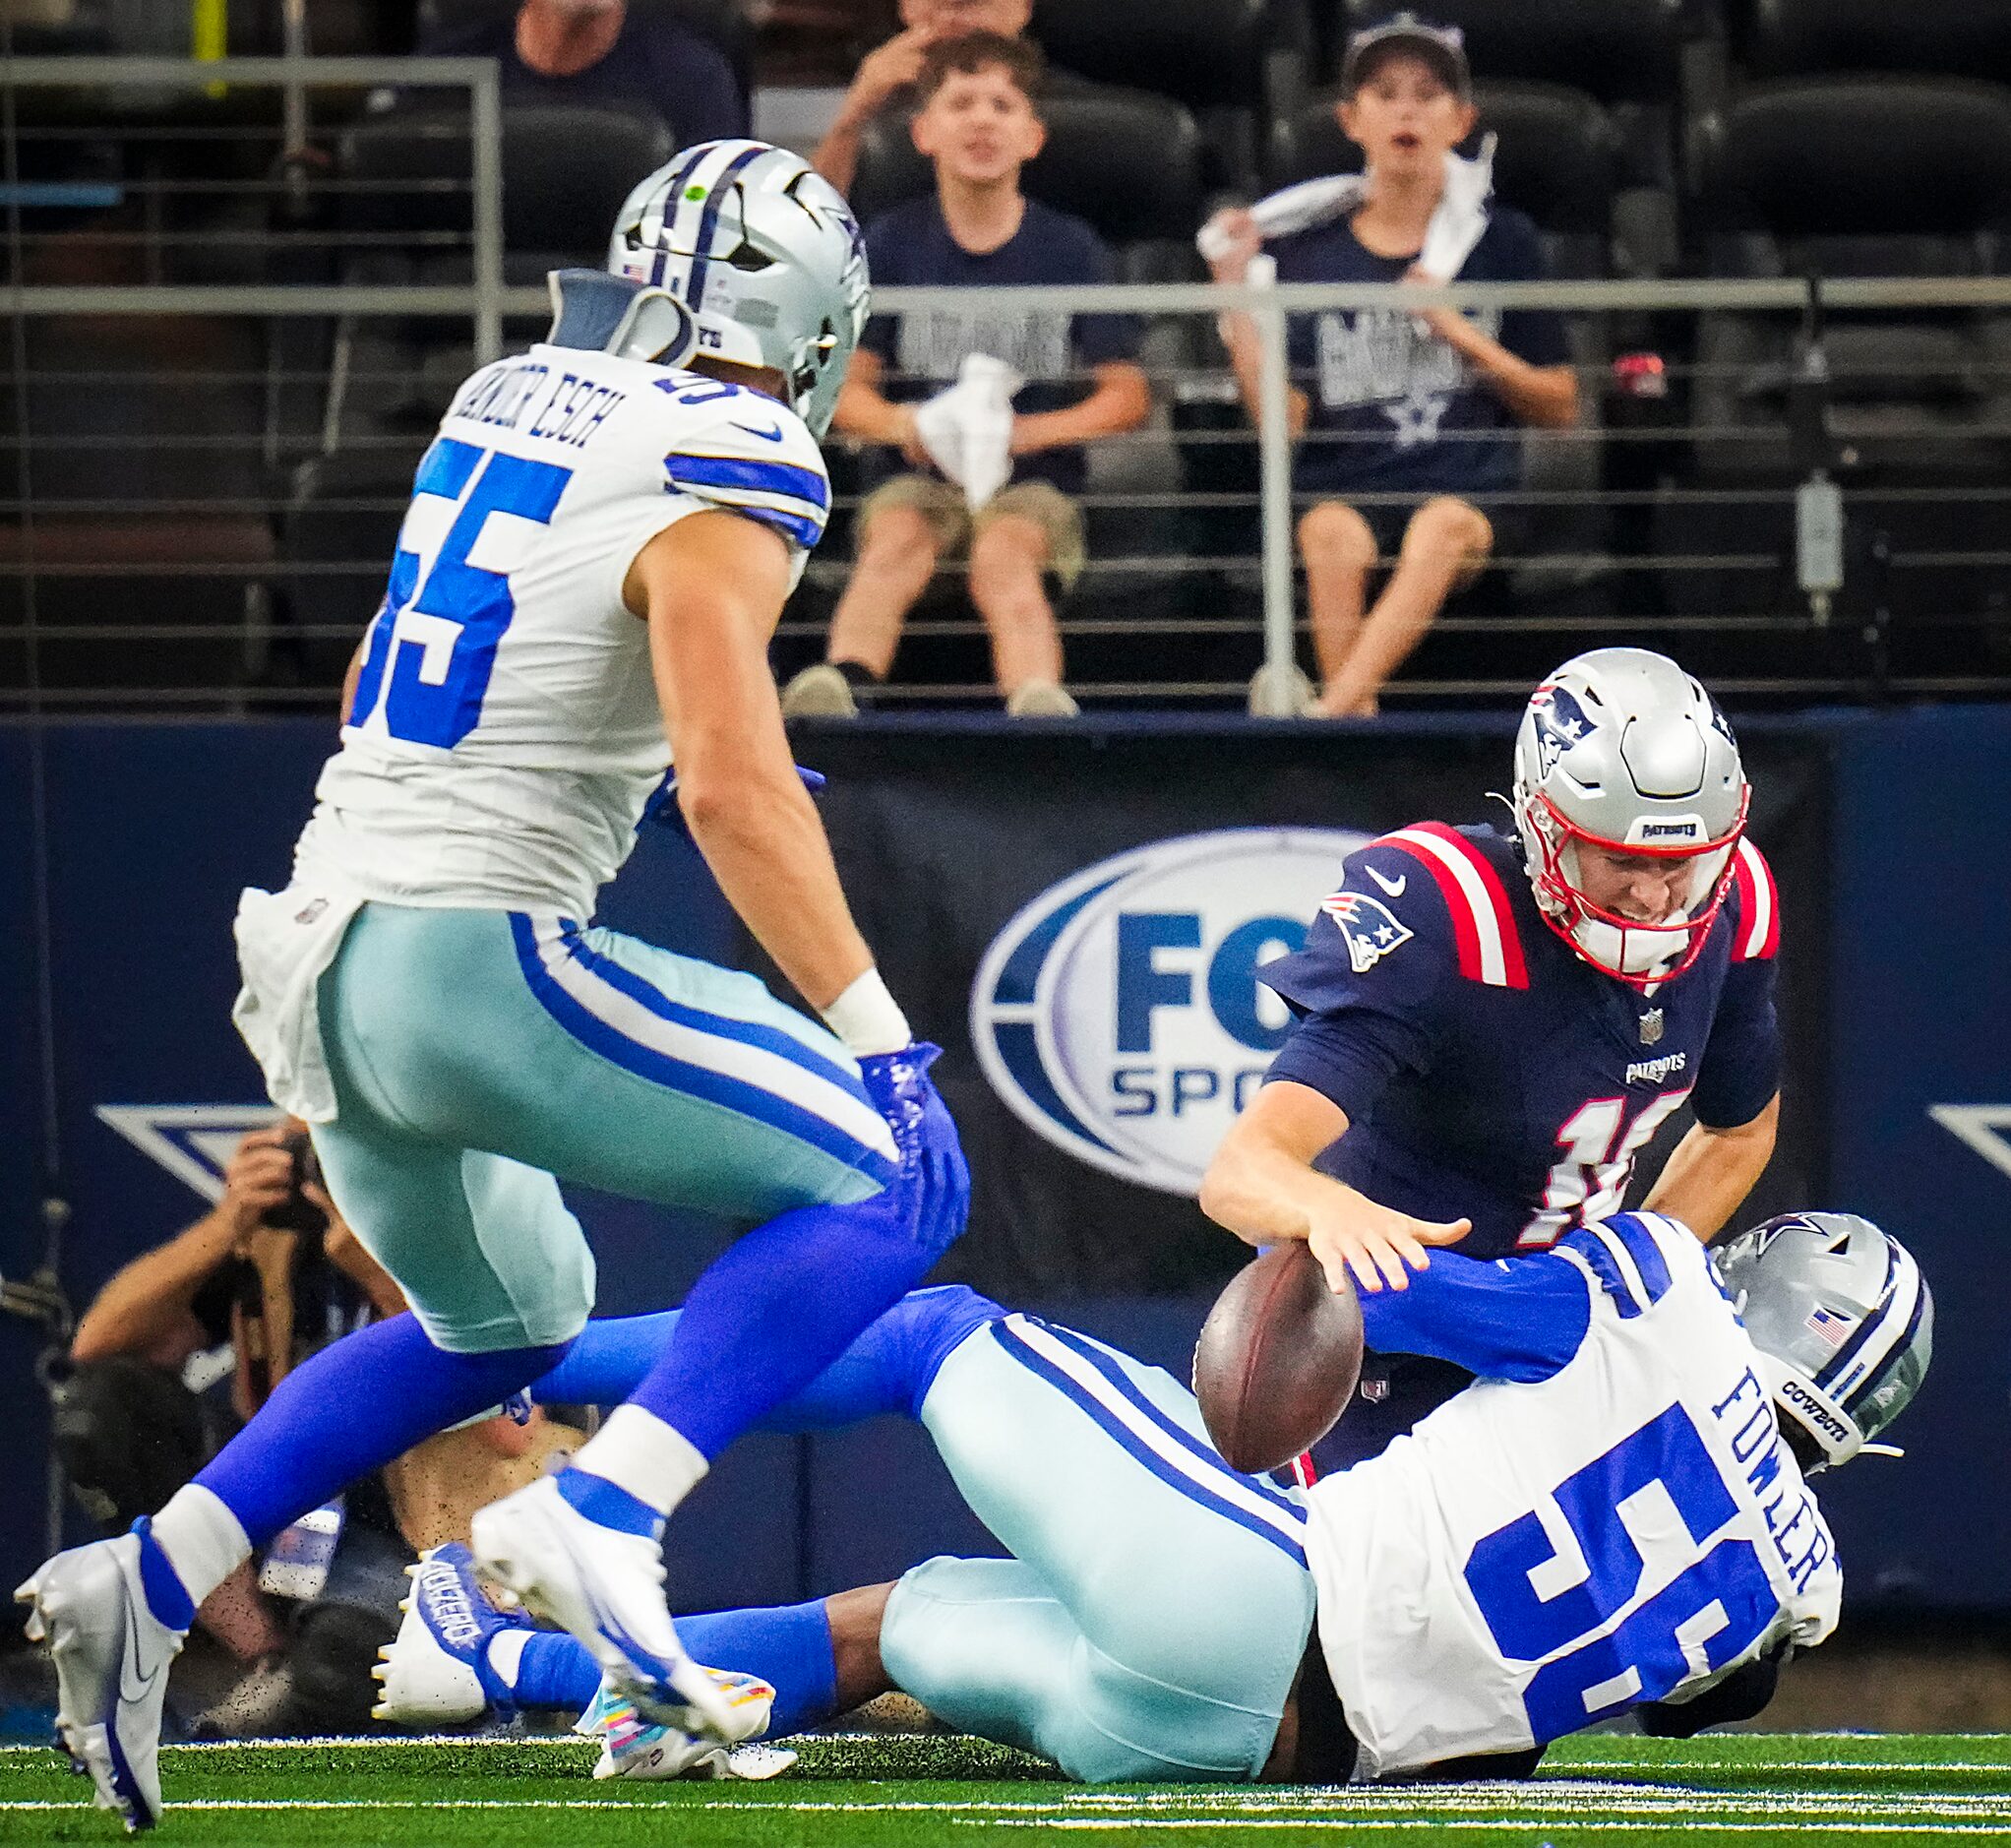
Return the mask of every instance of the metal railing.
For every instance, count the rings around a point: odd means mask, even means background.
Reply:
[[[1750,387],[1752,370],[1675,340],[1651,376],[1672,397],[1646,416],[1610,365],[1615,349],[1695,316],[1778,317],[1787,348],[1811,315],[2011,315],[2011,277],[1344,286],[1121,285],[986,291],[985,308],[1142,316],[1156,409],[1147,428],[1094,445],[1089,492],[1091,559],[1061,622],[1066,643],[1114,658],[1077,690],[1112,701],[1241,701],[1252,666],[1280,684],[1304,646],[1294,532],[1294,447],[1283,416],[1293,317],[1365,311],[1554,309],[1581,330],[1580,396],[1597,413],[1575,430],[1503,436],[1552,465],[1480,501],[1554,527],[1495,563],[1491,590],[1449,608],[1433,632],[1483,656],[1526,636],[1532,648],[1612,636],[1683,636],[1776,655],[1763,669],[1717,673],[1718,684],[1818,695],[2011,686],[1982,644],[2010,620],[1994,579],[2011,557],[1985,521],[2011,499],[2011,472],[1970,469],[1960,484],[1851,463],[1850,407],[1818,428],[1853,541],[1837,590],[1814,585],[1796,489],[1810,475],[1807,429],[1699,410]],[[285,236],[333,263],[331,275],[278,283],[200,274],[223,245],[199,222],[176,228],[182,182],[163,167],[116,181],[147,279],[64,276],[65,251],[111,234],[90,217],[30,233],[33,180],[7,178],[8,310],[15,491],[0,506],[0,591],[17,607],[0,613],[0,708],[263,708],[330,702],[348,647],[377,603],[413,459],[454,383],[473,363],[536,337],[548,308],[542,288],[505,285],[502,114],[493,66],[482,60],[16,58],[5,73],[15,86],[279,91],[283,107],[248,130],[295,164],[252,181],[202,178],[214,199],[344,198],[341,172],[300,169],[325,94],[324,130],[375,88],[466,90],[470,146],[464,229],[434,234],[465,278],[357,277],[381,250],[333,223]],[[976,614],[954,610],[916,627],[915,644],[963,653],[964,668],[896,682],[887,697],[919,701],[985,697]],[[1948,666],[1891,664],[1892,609],[1938,573],[1974,578],[1929,612],[1952,636]],[[1256,319],[1266,415],[1246,420],[1207,323],[1232,308]],[[850,559],[827,543],[780,633],[783,653],[814,651]],[[1483,672],[1460,655],[1422,662],[1391,691],[1464,697],[1527,685],[1520,666]],[[1971,392],[2004,413],[1962,422],[1962,441],[2011,451],[2011,396],[1984,356],[1966,362]],[[1901,512],[1942,507],[1952,491],[1978,516],[1944,544],[1904,535]],[[78,327],[111,331],[118,363],[50,360],[44,338]],[[875,307],[889,314],[968,310],[965,290],[884,289]],[[1929,406],[1865,438],[1873,449],[1945,434]],[[242,398],[243,414],[196,417],[187,400]],[[59,124],[71,148],[116,126]],[[200,338],[214,339],[200,363],[167,363]],[[1099,528],[1128,523],[1129,538],[1106,546]],[[843,440],[832,439],[834,473],[849,474]]]

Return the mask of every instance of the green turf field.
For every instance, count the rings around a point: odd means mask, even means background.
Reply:
[[[1791,1840],[1806,1847],[1960,1835],[2011,1842],[2011,1736],[1720,1735],[1685,1744],[1598,1735],[1557,1746],[1536,1783],[1434,1790],[1082,1787],[1056,1781],[1030,1761],[971,1741],[924,1737],[809,1740],[796,1771],[762,1785],[591,1783],[592,1747],[573,1741],[356,1742],[180,1748],[162,1754],[170,1839],[228,1848],[472,1845],[534,1848],[699,1848],[745,1843],[766,1848],[908,1848],[909,1844],[1017,1841],[1015,1830],[1059,1828],[1115,1844],[1176,1839],[1233,1848],[1339,1826],[1379,1848],[1414,1843],[1641,1844]],[[52,1751],[0,1748],[0,1843],[111,1842],[121,1831]]]

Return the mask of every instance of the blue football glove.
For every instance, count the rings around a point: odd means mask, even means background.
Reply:
[[[916,1042],[898,1052],[859,1059],[861,1078],[869,1098],[890,1126],[899,1158],[899,1171],[890,1189],[912,1224],[914,1237],[935,1255],[945,1251],[963,1232],[969,1215],[970,1177],[953,1121],[927,1073],[942,1050],[929,1042]]]

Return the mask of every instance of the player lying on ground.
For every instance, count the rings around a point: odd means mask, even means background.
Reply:
[[[929,1561],[896,1582],[806,1605],[687,1621],[693,1648],[772,1686],[776,1736],[898,1687],[955,1727],[1043,1754],[1082,1780],[1299,1779],[1526,1772],[1548,1741],[1640,1706],[1653,1729],[1679,1734],[1759,1711],[1788,1653],[1820,1643],[1836,1624],[1842,1568],[1803,1472],[1848,1460],[1906,1407],[1931,1357],[1931,1299],[1899,1242],[1851,1214],[1789,1215],[1733,1240],[1714,1260],[1680,1224],[1643,1212],[1570,1232],[1551,1252],[1503,1263],[1437,1254],[1407,1289],[1363,1298],[1367,1337],[1384,1350],[1441,1355],[1481,1377],[1385,1452],[1300,1491],[1233,1472],[1210,1448],[1192,1395],[1161,1370],[953,1286],[917,1292],[884,1317],[771,1427],[805,1430],[890,1412],[923,1422],[968,1503],[1013,1558]],[[445,1549],[420,1569],[410,1611],[384,1668],[387,1717],[424,1727],[519,1704],[586,1704],[600,1682],[594,1660],[568,1636],[533,1632],[487,1604],[460,1549]],[[620,1396],[654,1332],[597,1322],[543,1390],[558,1397]],[[716,1759],[704,1744],[631,1732],[625,1756],[650,1776]]]
[[[1621,1206],[1639,1151],[1686,1104],[1695,1117],[1644,1202],[1708,1239],[1724,1226],[1763,1171],[1774,1144],[1781,1060],[1774,995],[1778,919],[1771,872],[1744,832],[1749,791],[1731,728],[1706,689],[1662,654],[1608,647],[1567,660],[1532,694],[1514,746],[1513,830],[1422,823],[1394,831],[1351,854],[1298,954],[1264,964],[1258,978],[1288,1002],[1297,1019],[1255,1098],[1227,1134],[1199,1191],[1204,1211],[1255,1245],[1306,1239],[1331,1275],[1365,1248],[1400,1283],[1402,1263],[1450,1225],[1466,1255],[1497,1259],[1538,1250]],[[1360,1401],[1312,1456],[1322,1470],[1371,1454],[1465,1383],[1464,1373],[1433,1358],[1369,1355]]]
[[[773,1404],[819,1375],[963,1229],[968,1182],[952,1125],[849,911],[818,816],[791,761],[765,649],[829,507],[818,444],[866,314],[868,280],[859,230],[840,197],[794,155],[756,142],[694,147],[637,188],[617,219],[609,269],[558,275],[548,340],[466,381],[420,465],[385,598],[353,668],[340,750],[324,771],[284,893],[247,892],[237,921],[245,987],[236,1014],[276,1103],[309,1122],[331,1195],[415,1310],[335,1343],[290,1376],[248,1429],[136,1533],[58,1557],[21,1588],[59,1667],[62,1740],[133,1827],[153,1821],[159,1803],[155,1756],[165,1674],[197,1605],[286,1523],[422,1439],[495,1404],[559,1362],[593,1305],[593,1262],[554,1177],[760,1223],[699,1279],[677,1331],[570,1469],[476,1514],[474,1540],[490,1573],[581,1639],[638,1703],[730,1735],[746,1718],[682,1652],[662,1599],[661,1525],[721,1449]],[[652,798],[675,802],[734,909],[827,1027],[771,998],[757,980],[580,924],[627,854]]]

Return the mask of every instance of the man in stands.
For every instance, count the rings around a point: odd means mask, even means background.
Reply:
[[[625,0],[524,0],[514,16],[502,11],[438,31],[418,47],[426,55],[497,57],[505,94],[529,100],[639,105],[659,115],[681,145],[744,137],[750,128],[747,100],[731,64],[717,45],[661,11],[632,11]]]
[[[904,620],[945,557],[968,551],[970,596],[988,627],[999,688],[1014,716],[1070,716],[1077,708],[1063,685],[1062,644],[1043,577],[1070,585],[1083,564],[1083,523],[1075,500],[1087,472],[1082,444],[1136,427],[1150,413],[1149,384],[1133,358],[1139,332],[1130,317],[983,307],[983,289],[1018,284],[1105,282],[1115,276],[1112,255],[1089,224],[1025,197],[1019,174],[1045,140],[1036,99],[1043,68],[1039,51],[1026,41],[989,32],[934,43],[926,56],[913,139],[937,168],[937,194],[898,205],[869,225],[865,238],[876,283],[969,287],[972,310],[874,319],[854,358],[834,418],[840,433],[899,450],[910,468],[880,484],[861,510],[857,567],[835,613],[825,661],[799,673],[784,694],[789,714],[851,715],[859,690],[877,685],[889,671]],[[1011,481],[980,502],[933,468],[918,426],[915,400],[932,395],[975,352],[1006,362],[1025,381],[1010,409]],[[1069,381],[1082,370],[1094,374],[1087,394]],[[890,368],[904,375],[899,386],[884,390]]]
[[[871,123],[882,114],[911,116],[919,104],[918,88],[930,47],[945,39],[981,31],[1015,38],[1024,32],[1031,15],[1031,0],[898,0],[902,31],[863,57],[831,126],[814,155],[814,165],[840,191],[848,191],[854,176],[863,138]]]
[[[1293,318],[1289,364],[1313,387],[1290,392],[1295,495],[1311,503],[1298,524],[1321,692],[1310,714],[1373,716],[1381,687],[1423,638],[1449,594],[1473,581],[1490,556],[1516,551],[1521,540],[1514,510],[1475,502],[1517,486],[1521,477],[1519,426],[1569,427],[1579,414],[1561,316],[1544,312],[1371,309]],[[1263,212],[1221,214],[1216,279],[1239,282],[1260,246],[1271,254],[1281,282],[1522,281],[1542,277],[1543,258],[1531,220],[1513,210],[1490,207],[1462,258],[1435,275],[1419,265],[1445,202],[1456,149],[1477,124],[1461,34],[1401,16],[1353,38],[1344,65],[1339,123],[1367,157],[1366,183],[1354,208],[1265,243],[1258,228]],[[1256,416],[1259,343],[1249,316],[1226,317],[1223,331],[1246,405]],[[1367,587],[1379,564],[1389,579],[1371,607]]]

